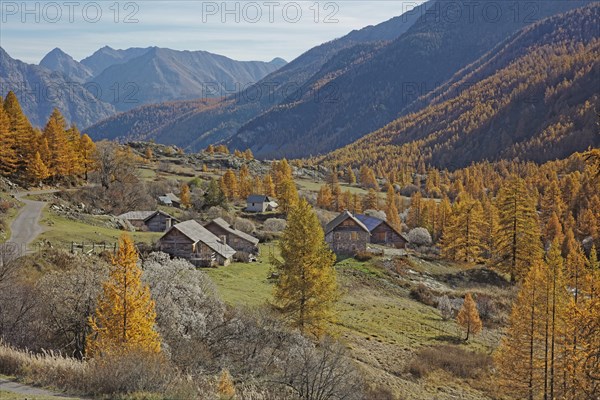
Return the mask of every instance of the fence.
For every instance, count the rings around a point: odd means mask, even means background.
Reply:
[[[117,251],[117,242],[113,243],[101,242],[100,243],[90,242],[89,243],[83,242],[81,243],[71,242],[70,251],[73,255],[79,252],[83,254],[94,254],[103,252],[107,251],[111,251],[115,256]]]

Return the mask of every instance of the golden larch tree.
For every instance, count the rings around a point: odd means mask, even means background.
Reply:
[[[306,200],[302,199],[289,212],[287,225],[279,245],[283,261],[275,263],[280,275],[275,290],[275,302],[293,328],[297,328],[303,333],[321,336],[325,331],[327,321],[331,320],[333,306],[338,297],[338,291],[334,266],[335,256],[330,249],[324,239],[324,233],[316,214]]]
[[[225,173],[220,180],[220,187],[222,191],[225,195],[228,200],[231,201],[238,197],[238,185],[237,178],[234,172],[229,168]]]
[[[275,186],[272,178],[270,174],[267,174],[263,179],[263,191],[266,196],[273,197],[276,195],[275,190]]]
[[[514,176],[500,191],[498,196],[497,205],[499,212],[499,228],[497,234],[497,266],[503,271],[509,274],[513,283],[524,276],[531,265],[538,259],[542,257],[542,248],[541,237],[537,214],[535,208],[536,201],[531,198],[523,179]]]
[[[480,202],[473,199],[465,193],[462,193],[458,200],[454,205],[449,221],[443,234],[442,247],[442,251],[445,257],[458,261],[467,262],[477,262],[481,261],[484,248],[482,241],[484,235],[482,229],[484,224],[483,217],[483,210]]]
[[[186,209],[190,207],[191,205],[191,193],[189,185],[185,183],[182,183],[180,189],[180,195],[181,205]]]
[[[16,145],[17,139],[13,132],[10,129],[10,120],[2,105],[0,103],[0,173],[5,176],[10,175],[16,171],[19,159],[16,150]]]
[[[472,297],[470,293],[467,293],[464,300],[463,304],[457,315],[457,322],[466,332],[466,336],[465,340],[468,341],[471,334],[474,335],[482,331],[482,324],[476,304]]]
[[[50,175],[49,169],[47,167],[44,163],[41,157],[39,152],[36,152],[35,156],[33,161],[29,164],[27,173],[28,179],[32,181],[33,183],[37,184],[47,179]]]
[[[89,321],[93,333],[88,338],[86,346],[86,353],[92,357],[113,352],[140,351],[154,353],[160,352],[161,345],[159,335],[155,328],[156,315],[154,302],[151,297],[150,288],[141,281],[142,270],[138,265],[138,255],[132,239],[125,234],[120,237],[118,251],[112,262],[107,281],[103,285],[103,289],[98,301],[95,313]]]

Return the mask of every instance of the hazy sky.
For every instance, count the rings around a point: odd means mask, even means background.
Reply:
[[[407,1],[401,0],[379,1],[226,1],[160,1],[156,0],[130,1],[88,1],[66,0],[29,2],[0,0],[0,45],[13,57],[29,63],[38,63],[44,55],[55,47],[59,47],[77,60],[84,58],[105,45],[118,48],[158,46],[182,50],[204,50],[241,60],[270,60],[276,57],[282,57],[289,61],[314,46],[344,35],[352,30],[379,23],[413,8],[424,0]]]

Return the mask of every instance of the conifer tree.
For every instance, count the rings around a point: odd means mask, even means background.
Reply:
[[[181,187],[180,188],[180,195],[181,205],[186,209],[190,207],[191,205],[191,194],[189,186],[185,183],[182,183]]]
[[[444,233],[442,244],[442,248],[444,256],[457,261],[470,262],[478,262],[482,260],[483,246],[482,240],[483,212],[481,205],[478,201],[471,198],[466,193],[462,193],[455,204],[448,224]]]
[[[16,149],[16,145],[17,139],[13,132],[10,129],[10,120],[2,105],[0,105],[0,175],[8,176],[15,172],[19,161]]]
[[[66,135],[68,143],[67,148],[63,151],[67,154],[65,155],[66,163],[65,170],[67,171],[67,175],[71,176],[75,176],[80,174],[84,172],[83,163],[83,158],[80,149],[81,134],[75,124],[66,131]]]
[[[516,398],[532,400],[539,398],[539,394],[543,392],[544,380],[544,321],[546,314],[547,294],[545,288],[549,276],[546,264],[539,260],[532,265],[525,277],[516,299],[513,303],[508,328],[494,356],[500,385],[503,393],[511,394]]]
[[[423,205],[422,196],[420,191],[416,191],[411,197],[410,207],[408,211],[407,220],[407,224],[411,229],[417,227],[423,227],[422,215]]]
[[[218,392],[220,396],[224,399],[230,399],[234,398],[236,392],[233,380],[228,370],[224,369],[221,373],[219,377],[218,386]]]
[[[359,174],[360,183],[362,187],[366,189],[370,189],[379,190],[379,188],[374,171],[366,165],[363,164],[360,169]]]
[[[279,185],[279,190],[277,194],[277,198],[282,211],[287,214],[297,204],[299,199],[297,190],[296,186],[294,182],[290,177],[285,177]]]
[[[15,138],[16,144],[15,148],[18,159],[18,168],[22,170],[26,170],[28,163],[35,157],[35,140],[36,136],[33,128],[29,121],[23,112],[16,96],[11,90],[6,95],[4,102],[4,109],[9,119],[9,133]]]
[[[253,193],[252,180],[248,167],[243,164],[239,171],[238,178],[238,194],[241,199],[245,199]]]
[[[96,145],[87,134],[83,134],[80,140],[79,151],[81,155],[82,166],[84,175],[84,178],[87,182],[89,172],[94,170],[97,162],[97,158]]]
[[[48,169],[41,158],[40,153],[36,152],[34,159],[29,165],[27,173],[28,176],[31,181],[36,184],[41,182],[48,178],[50,174]]]
[[[363,201],[363,208],[366,210],[371,209],[375,209],[375,210],[379,209],[377,192],[373,189],[369,189],[366,196],[364,196]]]
[[[234,172],[229,168],[222,177],[220,181],[220,186],[222,191],[225,195],[228,200],[231,201],[237,198],[238,194],[238,184],[237,179]]]
[[[333,197],[329,185],[322,185],[317,195],[317,206],[324,209],[330,209],[332,206],[333,201]]]
[[[56,177],[63,177],[69,175],[70,169],[70,157],[69,150],[70,148],[65,127],[65,121],[58,109],[55,108],[52,113],[44,129],[43,134],[48,143],[49,149],[49,155],[48,166],[51,176]]]
[[[401,222],[398,210],[396,204],[396,196],[395,191],[392,185],[388,183],[387,187],[386,200],[386,208],[385,212],[386,212],[387,221],[395,230],[401,231]]]
[[[152,148],[148,146],[145,151],[144,155],[147,160],[150,161],[151,161],[153,157],[153,153]]]
[[[356,177],[352,167],[349,166],[347,169],[346,174],[348,184],[353,185],[357,184],[356,183]]]
[[[275,186],[273,182],[273,180],[270,174],[266,174],[263,180],[263,185],[264,195],[272,197],[276,196],[275,190]]]
[[[499,212],[499,227],[497,237],[497,251],[498,257],[497,264],[499,268],[509,274],[512,282],[523,277],[531,265],[542,256],[542,250],[539,225],[535,208],[535,201],[530,197],[523,180],[514,176],[499,192],[497,204]]]
[[[297,328],[303,333],[321,336],[325,330],[325,324],[331,317],[332,307],[338,296],[335,270],[333,266],[335,261],[335,257],[324,240],[324,232],[315,213],[307,201],[303,199],[288,213],[288,222],[280,243],[281,254],[283,261],[277,264],[279,278],[275,290],[275,299],[276,303],[289,321],[292,327]]]
[[[155,353],[160,352],[160,339],[155,327],[156,314],[154,301],[152,300],[149,287],[142,283],[141,276],[142,272],[138,264],[138,254],[130,237],[124,234],[119,241],[119,248],[117,254],[113,259],[108,278],[103,285],[103,290],[98,300],[96,311],[89,321],[93,334],[89,336],[86,348],[87,355],[92,357],[114,352],[121,353],[134,350]]]
[[[464,300],[463,304],[457,315],[457,322],[466,332],[466,336],[465,341],[468,341],[471,334],[474,335],[482,331],[482,324],[476,304],[472,297],[470,293],[467,293]]]

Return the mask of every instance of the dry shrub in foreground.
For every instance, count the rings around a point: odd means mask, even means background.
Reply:
[[[492,365],[492,359],[489,355],[478,352],[465,350],[457,346],[445,345],[440,346],[423,348],[418,351],[409,365],[407,370],[414,376],[418,378],[424,377],[435,370],[440,369],[446,371],[459,378],[477,378],[490,369]]]
[[[177,392],[177,398],[188,399],[198,398],[194,385],[178,375],[173,367],[163,356],[156,354],[130,352],[126,354],[105,356],[88,361],[82,361],[49,352],[37,354],[18,350],[0,343],[0,373],[18,376],[26,382],[41,386],[53,387],[67,392],[94,395],[115,395],[119,393],[129,393],[142,392],[167,394]]]

